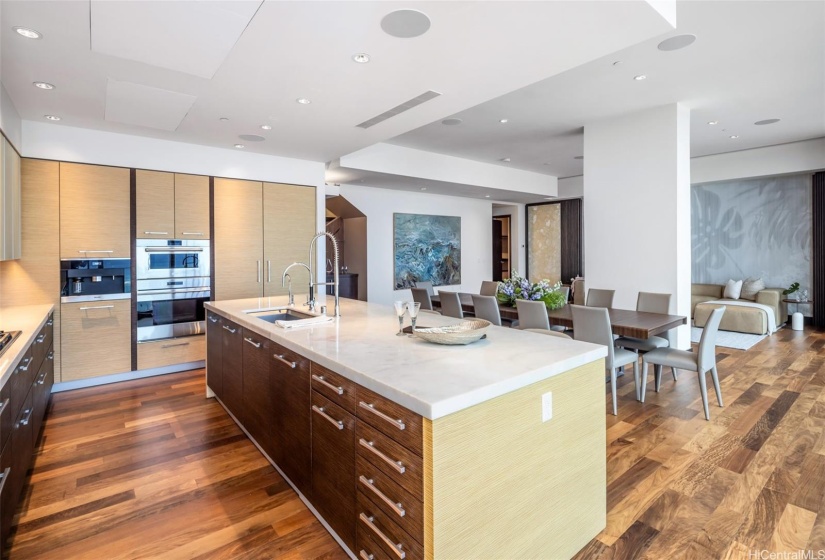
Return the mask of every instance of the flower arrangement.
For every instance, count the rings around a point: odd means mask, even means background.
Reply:
[[[497,297],[498,301],[506,305],[515,306],[518,299],[544,302],[548,309],[559,309],[566,304],[564,295],[560,290],[561,282],[559,281],[552,285],[546,280],[542,280],[536,283],[531,282],[514,271],[510,278],[502,281],[498,284]]]

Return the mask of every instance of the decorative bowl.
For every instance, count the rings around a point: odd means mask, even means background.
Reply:
[[[486,330],[491,324],[490,322],[482,319],[470,319],[454,325],[438,327],[428,327],[416,328],[414,332],[415,336],[432,343],[447,345],[464,345],[472,343],[486,337]]]

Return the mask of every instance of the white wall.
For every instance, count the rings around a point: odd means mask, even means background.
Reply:
[[[7,138],[18,151],[21,151],[22,145],[22,122],[18,113],[12,101],[4,87],[0,84],[0,128]]]
[[[471,199],[400,191],[353,185],[341,185],[340,193],[367,216],[368,263],[368,302],[390,305],[397,299],[412,300],[410,290],[394,291],[393,232],[393,213],[413,213],[461,217],[461,285],[445,287],[450,290],[477,292],[482,281],[490,278],[492,263],[492,203]]]
[[[498,206],[493,209],[493,216],[510,216],[511,226],[511,271],[517,271],[524,276],[526,273],[526,235],[525,208],[525,204],[514,204],[516,205]]]
[[[578,198],[583,196],[584,192],[584,175],[575,176],[558,179],[558,199]]]

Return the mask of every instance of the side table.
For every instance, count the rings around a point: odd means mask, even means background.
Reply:
[[[792,299],[786,299],[788,298],[782,300],[783,302],[796,305],[795,311],[792,316],[791,326],[792,330],[799,331],[803,330],[804,324],[804,318],[803,314],[799,312],[798,308],[800,304],[813,304],[813,300],[799,301]]]

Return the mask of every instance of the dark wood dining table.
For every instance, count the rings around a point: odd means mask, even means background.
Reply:
[[[608,308],[613,333],[617,335],[646,339],[687,323],[687,318],[683,316],[644,312],[614,308]],[[572,315],[570,305],[566,305],[560,309],[548,310],[548,317],[550,324],[573,328]],[[502,319],[514,320],[518,319],[517,308],[498,303]],[[464,312],[474,312],[472,294],[466,293],[458,293]],[[431,296],[433,307],[440,307],[439,295]]]

